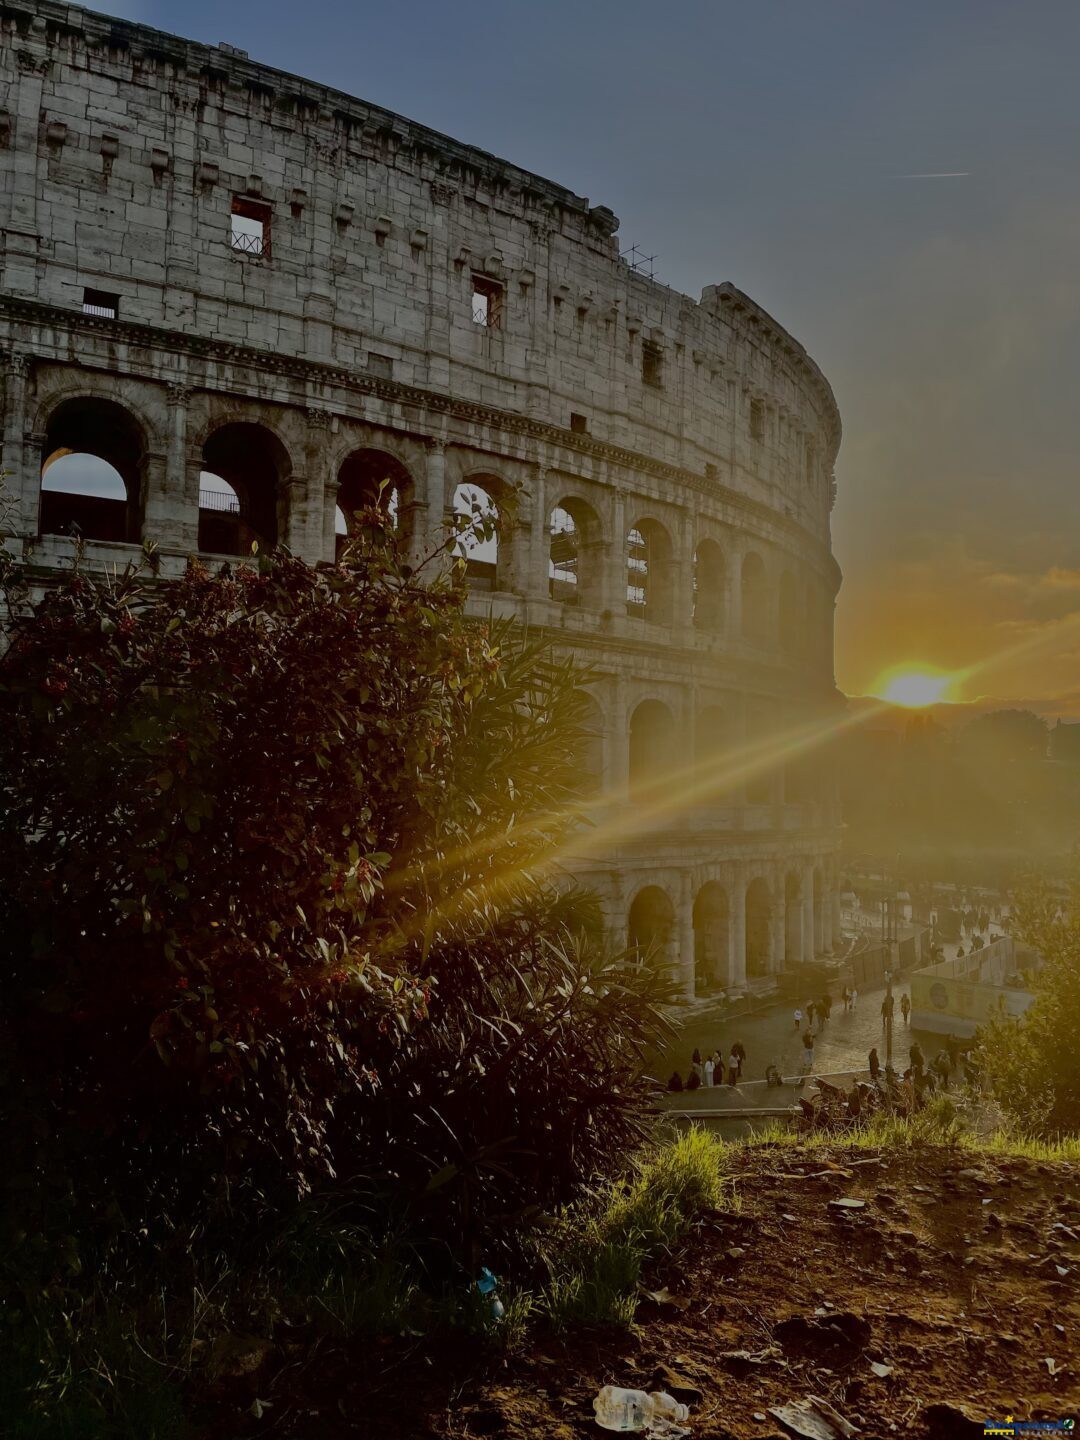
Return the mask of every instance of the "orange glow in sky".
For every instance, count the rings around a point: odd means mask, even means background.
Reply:
[[[953,676],[922,669],[903,667],[895,669],[880,677],[874,692],[878,697],[894,704],[912,708],[918,708],[948,701],[952,698]]]

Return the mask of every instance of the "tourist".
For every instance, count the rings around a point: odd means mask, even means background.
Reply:
[[[855,1010],[858,997],[858,991],[856,987],[853,987],[850,993],[850,1007],[851,1011]]]
[[[869,1071],[871,1080],[877,1081],[880,1073],[880,1061],[875,1047],[870,1050],[868,1059],[869,1061]]]
[[[823,1023],[829,1020],[831,1016],[832,1000],[829,994],[825,993],[819,1003],[818,1010]]]
[[[913,1041],[909,1048],[909,1057],[912,1068],[917,1074],[922,1072],[925,1067],[925,1059],[921,1047],[917,1041]]]
[[[699,1048],[695,1048],[692,1055],[692,1071],[697,1076],[698,1084],[701,1084],[703,1077],[703,1072],[702,1059]]]
[[[803,1067],[805,1072],[811,1071],[813,1067],[814,1051],[814,1037],[812,1031],[808,1030],[803,1034],[804,1058],[804,1063]]]
[[[698,1089],[701,1085],[701,1079],[697,1069],[692,1069],[687,1078],[685,1089],[691,1091]]]
[[[964,945],[961,943],[957,945],[956,958],[963,958],[965,954]]]
[[[900,1005],[905,1026],[909,1023],[909,1019],[911,1007],[909,996],[906,993],[901,996]]]
[[[803,1017],[803,1011],[799,1006],[794,1011],[794,1028],[798,1032],[801,1028]]]
[[[845,1012],[849,1010],[850,1006],[850,992],[847,986],[845,985],[842,991],[842,999]]]
[[[814,1023],[816,1010],[816,1006],[814,1002],[809,1002],[806,1006],[806,1014],[808,1026],[812,1028]]]
[[[682,1092],[684,1087],[681,1077],[678,1071],[674,1071],[668,1081],[667,1088],[669,1092]]]
[[[738,1075],[740,1080],[746,1057],[746,1051],[740,1040],[736,1040],[731,1047],[731,1053],[737,1060]]]
[[[883,1000],[881,1006],[881,1014],[883,1025],[883,1029],[888,1027],[892,1020],[894,1003],[891,995],[887,995]]]
[[[711,1058],[707,1058],[704,1063],[703,1069],[704,1073],[704,1087],[711,1088],[714,1083],[714,1064]]]
[[[938,1052],[933,1063],[933,1068],[939,1080],[944,1091],[949,1091],[949,1081],[952,1065],[948,1052],[943,1049]]]

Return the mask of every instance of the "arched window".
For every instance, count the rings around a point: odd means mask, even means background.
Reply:
[[[335,533],[338,539],[337,549],[340,556],[345,539],[358,530],[358,517],[365,512],[379,510],[393,529],[400,531],[404,505],[412,490],[412,478],[405,466],[393,455],[376,449],[362,448],[351,453],[342,464],[338,473],[338,489],[335,513]]]
[[[63,534],[111,542],[137,542],[140,534],[139,511],[145,443],[138,424],[120,405],[108,400],[85,397],[64,402],[49,416],[42,456],[40,526],[42,534]]]
[[[695,962],[695,989],[698,994],[710,988],[727,984],[729,980],[730,911],[727,893],[719,882],[711,881],[702,886],[694,900],[693,915]]]
[[[742,633],[744,637],[758,644],[767,641],[769,626],[769,595],[764,563],[759,555],[751,551],[743,558],[741,576]]]
[[[647,963],[661,970],[668,968],[672,963],[672,948],[674,932],[674,908],[668,895],[659,886],[646,886],[635,898],[631,905],[628,918],[628,946],[631,956],[639,963]]]
[[[723,629],[725,608],[724,603],[725,580],[723,552],[716,542],[704,539],[698,546],[694,559],[694,598],[693,615],[695,628],[714,633]]]
[[[673,609],[673,583],[672,546],[670,537],[662,525],[652,520],[639,520],[629,531],[627,537],[627,613],[654,623],[671,623]]]
[[[604,720],[603,713],[595,697],[584,691],[578,691],[582,704],[581,726],[582,732],[578,755],[579,781],[579,792],[585,796],[595,795],[602,789],[604,780]]]
[[[732,776],[727,770],[731,741],[729,717],[720,706],[706,706],[697,713],[695,728],[695,764],[697,775],[695,802],[702,805],[716,803],[738,783],[738,777]]]
[[[493,496],[481,485],[471,481],[457,485],[454,495],[454,523],[459,533],[454,553],[466,557],[468,578],[473,588],[491,590],[496,589],[498,579],[500,512]]]
[[[629,780],[631,795],[639,797],[648,789],[659,784],[675,764],[675,723],[673,715],[666,705],[656,699],[641,701],[631,716],[629,731]]]
[[[265,550],[277,544],[285,530],[285,482],[292,470],[284,445],[269,429],[257,423],[230,422],[211,433],[203,447],[203,472],[200,479],[199,550],[234,556],[250,555],[253,544]]]
[[[562,603],[577,604],[579,600],[579,582],[580,538],[575,520],[570,510],[561,505],[553,509],[549,518],[549,533],[550,537],[548,575],[549,597]]]
[[[800,621],[797,590],[795,579],[788,570],[781,575],[779,594],[779,637],[781,648],[788,654],[796,653],[800,645]]]
[[[748,977],[760,977],[768,975],[771,970],[771,936],[772,896],[767,882],[759,876],[751,881],[746,891],[745,914],[746,973]]]

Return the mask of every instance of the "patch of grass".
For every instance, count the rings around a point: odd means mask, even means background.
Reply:
[[[721,1207],[727,1192],[722,1176],[727,1146],[717,1136],[695,1127],[645,1152],[629,1176],[567,1211],[541,1249],[550,1277],[538,1305],[557,1330],[578,1323],[607,1324],[624,1327],[632,1324],[643,1266],[676,1243],[704,1212]],[[734,1198],[729,1196],[729,1208],[734,1208]]]
[[[921,1145],[952,1146],[974,1154],[987,1154],[1041,1161],[1062,1161],[1080,1164],[1080,1135],[1045,1139],[1025,1134],[1007,1125],[984,1134],[971,1127],[967,1113],[949,1094],[939,1094],[921,1111],[909,1118],[877,1113],[858,1129],[835,1133],[820,1130],[803,1134],[779,1121],[734,1143],[746,1148],[771,1148],[813,1150],[896,1150]]]

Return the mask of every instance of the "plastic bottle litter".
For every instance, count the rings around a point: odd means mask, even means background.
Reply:
[[[602,1428],[620,1432],[636,1432],[654,1430],[671,1433],[669,1422],[680,1422],[688,1419],[689,1409],[665,1392],[657,1391],[650,1393],[607,1385],[603,1387],[593,1402],[596,1421]]]
[[[481,1269],[479,1277],[475,1283],[477,1291],[488,1300],[489,1312],[494,1320],[498,1321],[504,1318],[505,1310],[503,1303],[497,1293],[498,1280],[487,1267]]]

